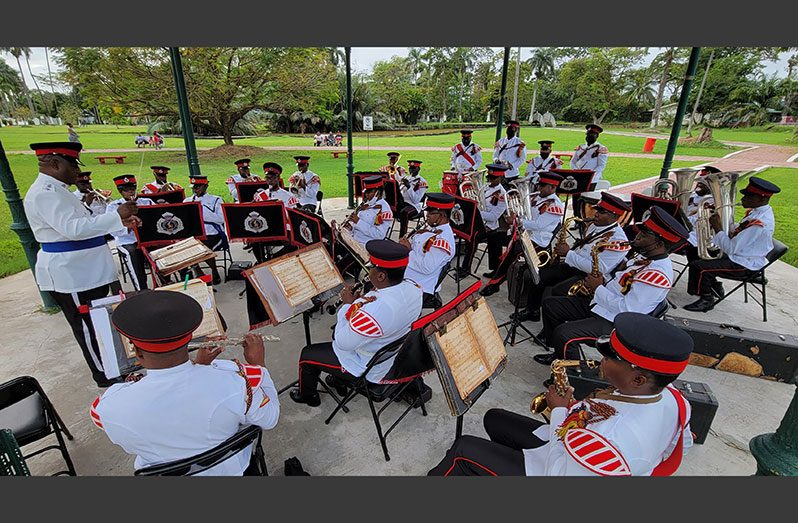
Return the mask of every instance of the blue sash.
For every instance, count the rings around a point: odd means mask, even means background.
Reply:
[[[83,240],[71,241],[64,241],[41,243],[41,249],[45,252],[51,253],[70,252],[89,249],[106,244],[106,240],[104,236],[99,236],[97,237]]]

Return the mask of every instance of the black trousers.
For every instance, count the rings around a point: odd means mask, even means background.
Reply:
[[[124,263],[130,272],[132,282],[134,286],[135,290],[139,290],[148,289],[147,277],[145,269],[147,262],[146,258],[141,250],[137,248],[137,244],[128,244],[117,247],[122,258],[122,263]]]
[[[257,263],[259,264],[270,259],[292,252],[298,249],[296,246],[287,241],[270,241],[266,242],[252,242],[252,251]],[[278,251],[270,253],[267,249],[269,246],[273,252],[275,248],[281,246],[283,247]]]
[[[601,336],[611,334],[613,327],[613,323],[597,315],[590,310],[590,298],[583,297],[557,296],[551,296],[544,299],[542,303],[542,317],[545,339],[548,346],[553,348],[555,355],[560,358],[576,359],[580,356],[575,343],[584,340],[593,340]]]
[[[566,296],[569,288],[573,284],[575,280],[583,278],[586,275],[581,271],[564,263],[558,263],[552,266],[547,266],[539,269],[540,283],[531,287],[527,296],[527,310],[538,310],[540,307],[545,294],[549,288],[548,294],[556,296]]]
[[[436,467],[429,471],[428,475],[456,476],[463,475],[504,476],[525,476],[524,456],[522,450],[540,447],[546,443],[531,433],[543,424],[537,420],[501,409],[491,409],[484,416],[483,423],[490,440],[469,436],[464,436],[456,440],[443,459]]]
[[[120,292],[121,286],[118,280],[111,283],[95,288],[75,293],[64,293],[49,291],[49,293],[61,309],[63,314],[66,319],[81,350],[95,382],[99,385],[107,380],[102,367],[99,348],[92,322],[88,313],[84,314],[80,313],[78,309],[80,305],[88,305],[91,301],[106,297],[110,294],[116,294]]]
[[[398,216],[400,223],[400,228],[399,235],[401,239],[407,233],[409,220],[413,219],[419,216],[419,212],[417,211],[415,207],[407,203],[406,202],[398,212]]]
[[[317,393],[317,383],[322,372],[326,372],[338,378],[345,380],[352,380],[353,376],[343,369],[339,361],[332,348],[332,342],[325,342],[308,345],[302,349],[299,360],[299,388],[300,394],[304,397],[312,396]]]
[[[220,245],[222,240],[222,236],[217,234],[218,235],[207,235],[205,240],[202,241],[203,244],[213,251],[215,247]],[[218,276],[218,271],[215,257],[205,262],[211,270],[214,276]]]
[[[475,250],[478,245],[484,241],[487,245],[488,264],[489,270],[495,270],[499,265],[503,247],[509,243],[510,238],[507,233],[506,229],[499,228],[495,230],[488,230],[478,233],[471,243],[467,243],[461,263],[461,267],[470,272]]]
[[[696,259],[689,262],[688,269],[688,294],[696,296],[712,296],[712,288],[717,282],[717,275],[723,275],[748,276],[755,272],[748,269],[734,262],[724,255],[721,259],[711,260]]]

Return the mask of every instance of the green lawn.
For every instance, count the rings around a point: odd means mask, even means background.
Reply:
[[[91,156],[84,158],[87,170],[92,170],[95,187],[113,190],[112,178],[121,174],[134,174],[139,176],[140,184],[151,179],[150,165],[163,164],[171,167],[170,180],[187,187],[188,168],[184,156],[175,152],[156,151],[149,150],[128,154],[127,164],[115,164],[101,165]],[[254,163],[253,173],[261,172],[260,165],[266,161],[274,161],[284,166],[284,179],[294,171],[293,155],[304,154],[312,155],[311,169],[320,175],[325,197],[341,197],[347,195],[346,170],[347,164],[344,158],[335,159],[326,151],[311,148],[306,151],[265,151],[261,154],[252,156]],[[15,233],[10,230],[10,210],[4,203],[0,208],[0,277],[15,273],[28,267]],[[661,161],[657,159],[610,158],[605,175],[614,185],[659,174]],[[443,171],[449,168],[449,154],[441,151],[403,151],[402,161],[418,159],[423,161],[422,172],[433,190],[437,190]],[[236,171],[232,162],[237,156],[224,159],[206,160],[200,159],[201,172],[211,179],[210,192],[221,196],[227,201],[232,201],[224,181]],[[9,153],[8,159],[18,185],[23,196],[37,175],[35,156]],[[372,153],[358,152],[355,158],[355,171],[374,170],[387,162],[383,151],[370,151]],[[688,166],[691,162],[674,162],[674,167]]]
[[[774,125],[765,127],[755,127],[731,129],[725,128],[713,128],[713,139],[719,141],[746,142],[771,145],[798,147],[798,142],[793,140],[794,126],[785,126]],[[610,125],[607,130],[612,130],[632,132],[648,132],[646,128],[615,127]],[[670,128],[659,127],[655,133],[669,135]],[[702,127],[694,127],[692,131],[693,136],[699,136]],[[689,154],[684,152],[685,148],[680,147],[677,154]],[[686,128],[682,128],[681,137],[686,136]]]

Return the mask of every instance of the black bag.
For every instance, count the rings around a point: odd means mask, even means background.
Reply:
[[[286,460],[284,466],[284,476],[310,476],[310,474],[304,470],[301,463],[297,457],[293,457]]]
[[[237,280],[244,280],[243,272],[248,269],[252,267],[252,261],[232,261],[228,269],[227,278],[228,281]]]
[[[532,285],[532,277],[525,260],[517,260],[510,265],[507,275],[508,299],[513,306],[526,307],[526,296],[531,289]]]

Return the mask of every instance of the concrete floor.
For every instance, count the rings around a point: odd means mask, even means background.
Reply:
[[[384,461],[365,397],[352,401],[350,414],[339,413],[329,426],[323,422],[335,404],[324,394],[319,409],[293,403],[286,395],[281,396],[281,419],[276,428],[264,434],[265,454],[271,475],[282,475],[284,460],[295,455],[312,475],[423,475],[440,460],[454,438],[455,420],[450,414],[435,372],[424,380],[434,389],[426,418],[417,409],[410,413],[387,439],[392,461]],[[29,270],[0,280],[0,383],[24,374],[37,377],[76,439],[67,444],[79,475],[131,475],[133,458],[114,445],[89,421],[89,405],[100,392],[89,376],[78,347],[63,316],[40,313],[40,298]],[[682,475],[751,475],[757,466],[748,449],[748,441],[755,435],[776,430],[795,391],[795,386],[698,367],[689,366],[682,379],[707,383],[718,399],[719,407],[706,443],[692,447],[677,474]],[[761,323],[761,311],[755,303],[745,304],[740,291],[709,313],[701,315],[674,308],[671,315],[737,324],[744,327],[783,333],[795,333],[798,321],[793,305],[798,301],[798,269],[777,261],[768,274],[769,322]],[[463,433],[485,436],[481,421],[485,411],[496,406],[527,414],[530,398],[542,389],[542,381],[548,377],[548,369],[534,362],[531,357],[543,349],[529,341],[507,348],[509,359],[505,370],[465,417]],[[258,332],[279,335],[282,341],[267,345],[267,366],[278,388],[296,379],[297,359],[304,340],[301,316],[277,327],[267,327]],[[247,330],[245,299],[238,296],[244,282],[232,282],[218,286],[217,302],[229,325],[229,336],[239,336]],[[56,451],[29,460],[33,475],[47,475],[62,467]],[[512,311],[504,285],[499,293],[487,298],[498,322],[506,320]],[[333,316],[315,314],[311,321],[313,341],[329,340]],[[325,201],[326,219],[345,217],[345,199]],[[669,298],[679,307],[693,300],[685,293],[686,275]],[[447,279],[442,293],[445,301],[456,294],[454,280]],[[252,258],[236,244],[232,247],[235,260],[247,260]],[[228,349],[222,357],[242,357],[240,349]],[[386,416],[400,413],[399,403],[387,408]],[[540,329],[540,324],[527,324],[534,333]],[[486,259],[477,274],[486,271]]]

